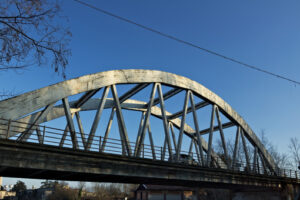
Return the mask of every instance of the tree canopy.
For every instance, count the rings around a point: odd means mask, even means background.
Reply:
[[[13,186],[12,191],[14,191],[18,193],[18,192],[25,191],[27,188],[24,182],[20,181],[19,181]]]
[[[35,65],[40,66],[49,62],[50,62],[55,72],[65,77],[65,69],[68,63],[68,58],[71,53],[68,47],[71,35],[68,28],[65,29],[66,17],[60,16],[60,10],[59,1],[45,0],[1,0],[0,9],[0,71],[7,70],[14,70],[23,69],[29,66]]]

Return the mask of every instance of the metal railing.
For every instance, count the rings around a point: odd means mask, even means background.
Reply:
[[[0,119],[0,138],[6,140],[12,140],[18,142],[37,143],[43,145],[49,145],[64,148],[71,148],[77,150],[82,150],[95,152],[128,156],[124,143],[124,141],[118,139],[108,138],[101,136],[94,136],[94,137],[90,144],[90,148],[87,150],[87,139],[89,135],[87,134],[75,132],[77,143],[77,149],[73,144],[70,132],[66,129],[64,130],[47,126],[36,125],[12,120]],[[225,160],[224,160],[219,157],[212,158],[212,160],[209,164],[205,161],[209,160],[205,155],[202,163],[200,156],[196,153],[182,150],[180,153],[179,159],[176,159],[176,150],[172,149],[170,154],[167,147],[153,146],[146,144],[142,144],[139,156],[135,153],[137,148],[135,142],[128,142],[131,150],[131,157],[155,160],[174,163],[174,164],[213,168],[225,170],[232,172],[269,176],[276,176],[296,179],[300,179],[300,172],[290,169],[276,169],[275,171],[271,171],[262,165],[264,164],[262,163],[255,164],[251,163],[248,166],[245,161],[239,160],[232,166],[232,164],[227,165]],[[23,132],[23,142],[20,137]]]

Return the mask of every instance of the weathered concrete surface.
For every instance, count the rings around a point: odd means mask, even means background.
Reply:
[[[192,186],[201,186],[225,188],[244,188],[242,187],[251,188],[261,187],[272,188],[278,188],[282,181],[292,183],[297,180],[276,177],[257,175],[250,175],[241,173],[237,173],[227,170],[206,168],[197,166],[192,166],[145,159],[124,157],[116,155],[102,154],[95,152],[88,152],[82,151],[43,145],[23,143],[17,143],[7,140],[0,140],[0,176],[31,178],[83,181],[132,183],[165,184]]]
[[[276,170],[277,167],[273,159],[250,127],[238,113],[233,108],[217,95],[200,84],[185,77],[184,77],[169,73],[160,71],[144,70],[115,70],[113,71],[102,72],[84,76],[66,81],[20,95],[16,97],[2,101],[0,101],[0,118],[9,119],[17,119],[27,114],[35,111],[50,104],[54,103],[66,97],[88,91],[93,90],[114,84],[141,83],[151,83],[155,82],[190,90],[196,95],[209,102],[218,106],[221,112],[238,125],[245,131],[245,135],[251,143],[257,147],[267,162],[271,169]]]

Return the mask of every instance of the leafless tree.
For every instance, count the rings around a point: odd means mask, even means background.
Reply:
[[[270,141],[267,137],[266,134],[265,130],[262,129],[259,134],[260,140],[261,142],[274,159],[275,163],[281,168],[285,168],[290,167],[290,165],[289,156],[285,153],[280,153],[277,149]],[[240,162],[245,162],[245,155],[242,142],[240,142],[240,143],[237,150],[237,161]],[[230,139],[226,142],[229,159],[231,162],[232,158],[234,149],[234,140]],[[217,153],[222,157],[224,154],[224,152],[221,140],[218,140],[218,141],[215,147]],[[247,143],[246,146],[250,162],[252,162],[254,155],[254,149],[251,145]],[[299,145],[299,151],[300,149],[300,143]]]
[[[96,199],[99,200],[110,200],[116,198],[122,198],[129,197],[133,197],[132,192],[133,191],[137,188],[137,185],[133,184],[119,184],[115,183],[113,184],[107,183],[103,184],[95,183],[92,188],[93,192],[96,194]]]
[[[291,164],[293,168],[297,169],[300,164],[300,140],[299,142],[298,138],[294,137],[290,139],[290,143],[288,147],[289,147],[290,152],[291,156]]]
[[[276,147],[272,144],[268,138],[267,139],[266,133],[264,129],[262,129],[260,133],[260,138],[261,142],[267,150],[270,153],[274,160],[276,165],[280,168],[286,168],[290,166],[289,156],[285,153],[282,153],[278,151]]]
[[[0,71],[9,70],[14,70],[23,69],[29,66],[36,65],[41,65],[51,61],[51,65],[56,73],[60,74],[65,78],[65,69],[68,63],[68,58],[70,55],[70,50],[68,46],[71,34],[65,26],[66,18],[59,15],[60,10],[59,1],[45,0],[1,0],[0,7]]]

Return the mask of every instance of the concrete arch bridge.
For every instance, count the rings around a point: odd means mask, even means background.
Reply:
[[[299,184],[298,172],[278,168],[272,157],[257,136],[241,116],[227,103],[217,95],[197,82],[175,74],[160,71],[144,70],[114,70],[88,75],[58,83],[5,100],[0,101],[0,175],[14,177],[37,178],[88,181],[99,181],[141,183],[152,183],[186,185],[202,185],[222,187],[263,187],[282,188],[284,184]]]

